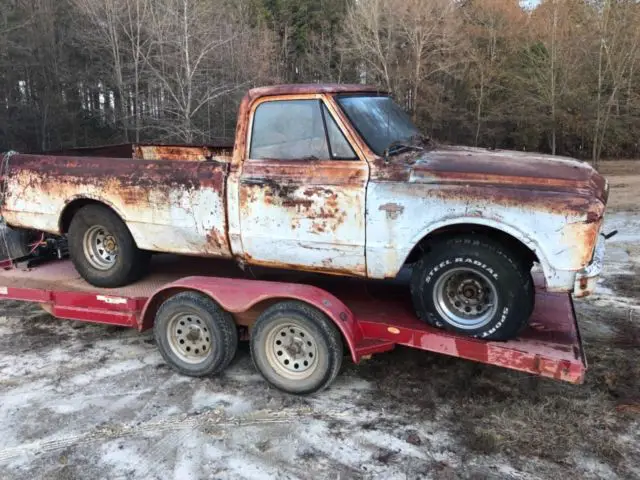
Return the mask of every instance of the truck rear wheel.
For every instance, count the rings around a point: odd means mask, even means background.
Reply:
[[[146,272],[150,259],[150,253],[139,250],[125,223],[110,209],[101,205],[87,205],[79,210],[72,218],[68,233],[69,253],[75,267],[83,278],[93,286],[112,288],[127,285],[137,280]]]
[[[162,356],[171,367],[183,374],[196,377],[217,374],[227,367],[236,354],[238,342],[237,328],[231,315],[210,298],[202,294],[194,292],[182,292],[166,300],[160,307],[155,318],[154,329],[155,340]]]
[[[332,383],[340,370],[343,354],[343,346],[340,334],[335,326],[323,313],[304,303],[295,301],[284,301],[267,308],[257,319],[251,331],[251,355],[256,368],[270,384],[288,393],[299,394],[309,394],[323,389]]]
[[[430,249],[420,260],[414,268],[411,281],[411,290],[414,306],[419,317],[434,326],[458,332],[470,336],[494,340],[507,340],[515,337],[526,324],[533,309],[535,291],[530,273],[517,257],[501,245],[484,236],[476,235],[464,235],[450,238],[432,245]]]

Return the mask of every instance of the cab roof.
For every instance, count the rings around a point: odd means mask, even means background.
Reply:
[[[388,93],[385,89],[373,85],[351,84],[323,83],[315,83],[311,84],[287,84],[259,87],[249,90],[248,95],[252,100],[260,97],[293,94],[337,93]]]

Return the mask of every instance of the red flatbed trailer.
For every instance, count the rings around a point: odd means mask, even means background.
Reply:
[[[340,334],[354,362],[401,345],[503,367],[574,383],[582,383],[587,366],[570,295],[546,292],[541,284],[537,284],[536,305],[529,326],[519,338],[506,342],[485,341],[433,328],[417,319],[412,309],[407,286],[386,282],[365,282],[358,280],[265,270],[267,280],[255,280],[256,271],[242,271],[229,261],[197,259],[160,255],[153,260],[150,274],[136,284],[116,289],[102,289],[91,286],[82,279],[69,260],[54,261],[29,269],[12,266],[0,271],[0,298],[36,302],[57,318],[131,327],[142,331],[152,328],[164,302],[186,292],[194,292],[200,297],[212,300],[229,315],[237,326],[252,327],[265,311],[285,302],[303,302],[323,314]],[[266,375],[258,361],[256,365],[272,384],[290,393],[309,393],[329,385],[339,370],[342,353],[335,371],[313,388],[290,388],[299,372],[292,372],[287,384],[278,383]],[[183,373],[197,375],[188,364],[175,365],[163,349],[164,342],[159,341],[162,332],[156,332],[156,340],[166,360]],[[298,354],[293,349],[283,353],[293,360],[317,351],[319,357],[322,350],[301,350],[298,345]],[[235,353],[235,345],[230,345],[227,359],[221,362],[217,371],[226,366]],[[291,329],[292,341],[300,339],[300,334]],[[181,341],[184,337],[176,336],[174,331],[172,341]],[[309,332],[308,324],[299,331]]]

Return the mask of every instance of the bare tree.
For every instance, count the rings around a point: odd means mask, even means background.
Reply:
[[[125,84],[126,47],[120,27],[123,21],[128,0],[72,0],[77,7],[89,20],[92,28],[85,32],[88,41],[103,43],[108,49],[111,59],[111,70],[116,89],[114,101],[116,109],[119,113],[119,119],[122,123],[122,134],[125,141],[129,142],[129,118],[130,114],[127,102],[127,95]]]
[[[146,63],[146,59],[149,54],[151,42],[147,30],[147,25],[151,17],[151,0],[125,0],[125,5],[124,9],[126,14],[122,18],[122,30],[129,49],[130,68],[133,70],[133,100],[132,104],[135,123],[135,141],[140,142],[141,119],[143,112],[143,101],[141,93],[141,77]]]
[[[478,145],[485,122],[492,112],[495,117],[495,110],[503,109],[508,97],[505,93],[506,85],[505,65],[511,60],[514,51],[521,44],[518,37],[523,25],[524,13],[515,0],[474,0],[461,7],[464,20],[464,33],[466,37],[463,53],[468,66],[467,77],[473,102],[475,106],[474,145]],[[500,105],[493,104],[491,100],[493,96],[501,97]]]
[[[398,24],[399,16],[394,12],[393,8],[396,3],[390,0],[361,0],[353,4],[348,13],[345,23],[345,28],[350,40],[350,51],[362,65],[361,69],[366,81],[379,81],[389,90],[394,90],[395,70],[398,60],[398,49],[400,25]],[[368,73],[372,74],[373,79],[366,79]]]
[[[461,40],[461,28],[462,24],[459,20],[456,4],[448,0],[409,0],[393,2],[393,10],[399,17],[401,51],[408,50],[408,55],[402,55],[401,58],[406,58],[406,77],[408,82],[410,95],[409,107],[416,122],[418,115],[418,109],[421,102],[421,87],[426,86],[433,81],[434,75],[450,72],[453,68],[460,64],[460,56],[456,54],[460,50]]]
[[[598,43],[597,64],[597,86],[595,102],[596,116],[593,129],[592,160],[596,165],[600,159],[612,110],[620,93],[633,69],[634,64],[637,60],[640,46],[640,5],[636,2],[628,0],[619,1],[603,0],[600,5],[597,26]]]
[[[582,20],[580,16],[581,10],[578,2],[571,0],[546,0],[534,11],[528,26],[528,36],[529,46],[523,52],[523,68],[516,77],[532,112],[542,109],[541,121],[549,132],[551,153],[556,155],[558,147],[558,132],[561,110],[566,110],[568,95],[575,95],[581,91],[580,84],[579,63],[585,60],[580,47],[586,39],[585,34],[580,27]]]
[[[214,57],[221,54],[223,47],[233,41],[235,33],[226,28],[220,6],[213,2],[204,2],[193,0],[161,0],[154,3],[152,11],[150,30],[152,34],[152,52],[147,58],[147,64],[159,83],[163,97],[163,109],[173,121],[166,123],[163,127],[166,133],[188,143],[192,142],[198,131],[193,122],[194,116],[211,102],[228,93],[243,86],[243,84],[234,84],[221,79],[225,66],[215,64]]]

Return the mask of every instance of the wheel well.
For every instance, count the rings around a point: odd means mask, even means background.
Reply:
[[[110,209],[120,217],[120,216],[113,208],[106,204],[97,200],[84,198],[80,198],[72,201],[63,209],[59,222],[60,232],[64,234],[68,233],[71,222],[74,216],[79,210],[85,206],[93,204],[96,205],[100,205]]]
[[[413,263],[419,259],[423,252],[429,251],[430,244],[441,239],[462,234],[480,234],[485,235],[497,241],[526,260],[531,263],[540,261],[534,251],[517,238],[501,230],[482,225],[472,224],[460,224],[456,225],[446,226],[433,231],[423,238],[412,250],[406,260],[405,264]]]

